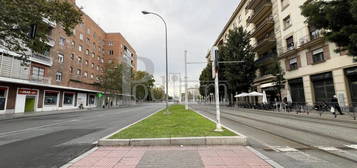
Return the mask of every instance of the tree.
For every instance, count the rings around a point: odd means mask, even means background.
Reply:
[[[250,34],[241,27],[229,31],[227,42],[222,45],[219,49],[220,61],[245,61],[242,63],[224,64],[220,64],[220,68],[219,71],[223,79],[227,81],[228,87],[228,95],[234,94],[237,92],[248,92],[256,76],[256,68],[254,59],[255,55],[250,44]]]
[[[62,26],[67,35],[71,35],[73,30],[77,24],[81,23],[81,18],[82,14],[74,5],[69,2],[60,0],[0,0],[0,47],[13,52],[17,53],[22,56],[25,61],[32,52],[43,53],[48,50],[47,44],[48,40],[47,36],[51,30],[48,25],[44,21],[45,18]]]
[[[275,57],[274,60],[273,64],[272,62],[271,74],[275,76],[275,81],[274,79],[275,85],[275,87],[274,87],[276,91],[279,95],[279,101],[281,101],[281,89],[284,88],[284,83],[285,79],[284,76],[285,74],[281,67],[281,65],[277,57]]]
[[[123,74],[124,68],[122,64],[114,65],[116,64],[108,64],[106,65],[105,66],[104,71],[100,77],[100,87],[104,89],[104,93],[114,94],[118,94],[123,92],[122,87],[123,89]]]
[[[356,61],[357,51],[357,0],[337,0],[329,1],[315,0],[304,2],[304,4],[301,7],[302,11],[302,15],[306,17],[306,21],[309,25],[314,27],[318,29],[323,29],[328,30],[324,33],[324,37],[329,41],[337,44],[338,48],[336,52],[348,51],[349,55],[353,56]]]
[[[152,97],[153,95],[153,100],[155,100],[160,101],[165,99],[165,90],[163,88],[159,87],[155,87],[151,89]]]
[[[202,97],[207,97],[210,93],[214,93],[214,87],[208,87],[213,84],[214,84],[212,76],[212,64],[210,63],[208,63],[206,67],[203,69],[199,78],[200,82],[200,86],[199,89],[200,95],[204,96]]]
[[[149,101],[152,100],[151,96],[151,92],[155,82],[153,75],[143,71],[136,71],[138,72],[134,72],[133,83],[133,91],[135,91],[133,94],[135,95],[137,99],[141,100],[145,100]]]

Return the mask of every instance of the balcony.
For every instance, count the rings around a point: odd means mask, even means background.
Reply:
[[[255,24],[259,23],[262,19],[262,18],[266,18],[267,16],[272,14],[272,4],[269,0],[269,2],[266,2],[260,6],[257,7],[252,14],[247,20],[247,23],[255,23]]]
[[[43,18],[43,20],[42,18],[43,22],[47,24],[53,28],[55,28],[57,25],[55,22],[51,21],[47,18]]]
[[[46,42],[47,45],[51,47],[54,47],[56,43],[55,40],[50,37],[46,38],[48,39]]]
[[[51,84],[51,78],[47,77],[35,76],[30,76],[28,80],[31,82],[35,83],[44,84]]]
[[[47,54],[33,53],[31,57],[30,56],[30,61],[42,64],[47,66],[51,66],[53,65],[53,61],[51,57],[48,55]]]
[[[257,9],[260,5],[263,5],[269,3],[271,4],[271,0],[250,0],[247,4],[246,9],[250,9],[253,10]]]
[[[269,53],[267,54],[266,54],[262,56],[255,61],[256,64],[261,65],[267,64],[273,61],[274,58],[277,58],[277,53]]]
[[[253,47],[253,51],[257,52],[258,53],[263,53],[267,51],[276,46],[276,39],[274,35],[275,34],[267,34],[267,37],[263,38],[263,40],[258,41]]]
[[[272,16],[270,16],[266,18],[261,24],[255,26],[257,27],[251,31],[253,32],[251,35],[251,36],[256,38],[260,36],[261,36],[267,32],[272,31],[273,31],[274,27],[274,21]]]
[[[81,75],[71,75],[70,80],[73,81],[78,82],[82,82],[81,79]]]
[[[303,37],[299,39],[299,47],[303,49],[304,48],[308,48],[324,42],[324,39],[322,33],[323,35],[322,31],[318,30],[319,31],[309,32],[311,33],[307,36]]]
[[[253,86],[257,86],[264,82],[264,83],[269,82],[273,82],[276,78],[277,77],[271,74],[263,74],[257,77],[256,78],[253,82]]]

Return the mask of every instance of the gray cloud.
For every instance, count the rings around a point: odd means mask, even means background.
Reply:
[[[160,20],[152,15],[145,16],[140,13],[143,10],[153,11],[161,14],[167,21],[169,29],[169,71],[176,73],[184,73],[184,50],[189,50],[189,61],[205,61],[205,57],[209,49],[213,43],[238,4],[240,0],[104,0],[100,1],[96,0],[77,0],[77,4],[84,7],[84,11],[97,22],[106,32],[121,32],[136,50],[139,56],[148,58],[154,61],[155,65],[155,77],[158,83],[162,82],[161,78],[165,73],[164,37],[163,26]],[[189,76],[190,80],[198,80],[200,72],[205,65],[189,65]],[[139,69],[143,69],[143,65],[139,63]]]

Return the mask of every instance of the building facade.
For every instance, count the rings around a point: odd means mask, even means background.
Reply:
[[[242,27],[251,33],[251,43],[256,53],[256,63],[258,67],[257,73],[257,77],[252,85],[255,90],[267,93],[269,101],[274,101],[278,95],[275,90],[276,84],[274,81],[276,77],[270,71],[273,60],[278,60],[284,72],[285,86],[281,91],[281,97],[286,97],[296,103],[304,103],[308,105],[312,105],[323,102],[329,102],[334,95],[337,95],[340,104],[344,106],[357,106],[357,63],[353,61],[353,58],[343,53],[335,53],[336,44],[325,41],[322,35],[323,30],[319,30],[312,27],[305,23],[306,18],[302,16],[300,6],[306,1],[280,0],[241,0],[236,10],[217,39],[214,45],[219,45],[223,44],[227,37],[229,31],[235,27]]]
[[[72,109],[81,107],[88,108],[96,107],[101,104],[97,95],[103,92],[99,85],[100,76],[104,72],[105,64],[108,63],[119,64],[124,63],[128,64],[136,71],[137,59],[136,52],[120,33],[107,33],[103,30],[88,16],[84,14],[82,19],[83,23],[76,26],[71,37],[67,36],[60,25],[44,19],[43,22],[51,28],[48,45],[49,47],[48,51],[44,53],[32,53],[29,59],[29,66],[23,65],[18,54],[0,48],[0,114],[9,113],[19,113],[39,111],[46,111]],[[120,104],[116,99],[114,105]],[[70,1],[75,5],[75,0]]]

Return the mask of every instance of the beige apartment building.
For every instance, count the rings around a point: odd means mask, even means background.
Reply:
[[[103,93],[103,89],[99,85],[100,79],[106,64],[119,64],[123,63],[127,64],[136,70],[137,64],[137,56],[134,49],[120,33],[107,33],[95,22],[89,16],[84,14],[82,19],[83,23],[76,26],[72,36],[67,36],[61,26],[46,19],[43,20],[43,24],[51,28],[48,45],[48,51],[44,53],[32,53],[29,59],[29,66],[23,66],[20,56],[15,53],[0,48],[0,114],[9,113],[19,113],[39,111],[68,110],[81,107],[88,108],[92,108],[101,105],[103,100],[98,98],[98,93]],[[120,95],[110,98],[111,104],[114,106],[120,104]],[[75,5],[75,0],[69,1]]]
[[[305,17],[301,15],[301,11],[300,6],[306,1],[284,0],[241,0],[238,6],[214,44],[215,45],[220,45],[224,43],[228,35],[229,30],[241,26],[251,33],[251,43],[256,53],[256,63],[259,67],[257,71],[257,77],[252,85],[255,90],[267,93],[269,101],[274,101],[278,93],[275,93],[275,77],[271,74],[270,70],[274,59],[278,59],[285,74],[285,87],[282,91],[282,97],[286,97],[296,103],[305,103],[309,105],[324,102],[329,102],[334,95],[337,95],[340,105],[357,107],[357,63],[353,62],[353,58],[343,53],[335,53],[336,44],[325,41],[322,36],[322,30],[317,30],[305,23]]]

